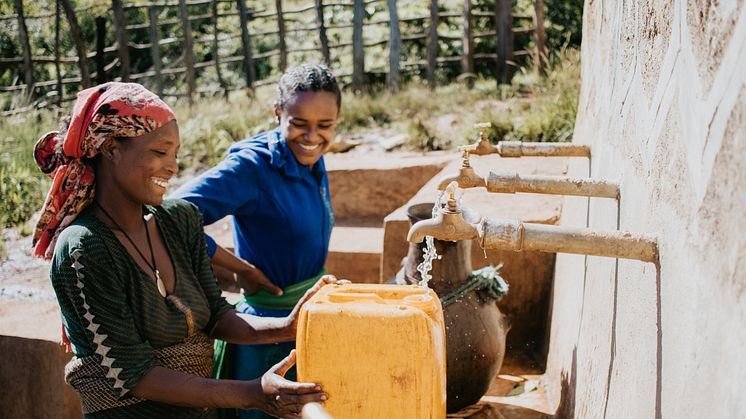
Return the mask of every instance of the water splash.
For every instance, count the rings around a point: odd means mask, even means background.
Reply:
[[[440,259],[440,257],[437,253],[434,244],[434,240],[432,236],[426,236],[425,240],[426,242],[426,247],[423,256],[423,262],[418,265],[417,269],[420,274],[421,279],[419,285],[426,288],[428,287],[428,282],[432,279],[432,275],[429,273],[432,269],[432,262],[436,259]]]
[[[432,278],[431,272],[433,261],[441,258],[437,253],[434,243],[434,238],[431,236],[425,236],[426,247],[423,256],[423,262],[418,265],[417,269],[420,274],[421,279],[419,285],[425,288],[428,288],[428,283]],[[435,201],[432,212],[432,218],[436,217],[443,207],[442,199],[446,192],[446,189],[438,194]]]

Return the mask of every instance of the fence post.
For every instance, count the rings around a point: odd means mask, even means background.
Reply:
[[[365,58],[363,36],[363,25],[364,11],[363,0],[354,0],[353,19],[353,89],[356,91],[361,91],[364,84],[364,68]]]
[[[278,25],[279,39],[279,49],[280,51],[279,64],[281,72],[285,71],[287,67],[287,49],[285,39],[286,34],[285,21],[283,15],[282,0],[275,0],[276,9]]]
[[[398,90],[399,84],[399,71],[400,59],[401,39],[398,15],[397,6],[397,0],[387,0],[390,20],[389,55],[389,69],[387,82],[389,91],[394,92]]]
[[[78,62],[81,75],[82,84],[84,88],[91,86],[87,55],[84,39],[82,32],[78,23],[74,8],[70,1],[71,0],[60,0],[68,22],[73,40],[76,47],[78,58]]]
[[[220,85],[226,98],[228,97],[228,91],[227,86],[223,77],[220,65],[219,49],[219,45],[218,4],[217,0],[212,0],[212,4],[213,36],[213,40],[212,53],[215,64],[216,73]]]
[[[130,67],[129,53],[125,25],[126,25],[122,0],[112,0],[112,7],[114,16],[115,30],[121,69],[121,80],[125,82],[129,81]]]
[[[57,96],[57,104],[60,108],[63,98],[62,81],[62,77],[60,67],[60,25],[61,5],[59,0],[55,1],[55,38],[54,42],[55,64],[55,70],[57,82],[56,86]]]
[[[513,50],[513,35],[512,28],[513,24],[512,11],[512,0],[496,0],[495,7],[495,20],[497,32],[497,58],[496,77],[499,84],[509,84],[512,78]]]
[[[149,5],[148,10],[150,27],[149,28],[150,41],[151,45],[150,51],[155,73],[156,91],[159,96],[163,96],[162,61],[160,47],[160,34],[158,24],[158,11],[156,6]]]
[[[186,77],[188,101],[190,105],[193,104],[193,97],[195,89],[194,61],[193,54],[193,38],[189,16],[186,4],[186,0],[179,0],[179,9],[182,22],[182,29],[185,42],[184,58],[186,69],[185,77]]]
[[[23,9],[23,0],[15,0],[15,6],[18,20],[19,32],[19,37],[23,50],[24,77],[24,81],[26,85],[26,96],[29,101],[33,98],[34,86],[32,62],[31,57],[30,42],[28,36],[28,30],[25,21]]]
[[[107,78],[105,66],[105,58],[104,54],[106,31],[106,18],[102,16],[95,17],[96,35],[96,58],[97,78],[96,83],[101,84],[107,82]]]
[[[473,32],[472,9],[472,0],[464,0],[463,17],[464,21],[463,25],[463,45],[462,68],[462,73],[474,74],[473,48]]]
[[[430,0],[430,23],[427,53],[427,74],[428,84],[431,89],[434,89],[436,84],[436,75],[438,48],[438,37],[437,28],[439,20],[437,0]]]
[[[254,72],[251,47],[251,42],[248,30],[248,25],[247,12],[245,0],[237,0],[241,29],[242,46],[244,58],[243,58],[246,81],[246,87],[253,90]]]
[[[330,54],[324,19],[324,11],[323,0],[315,0],[316,6],[317,22],[319,26],[319,35],[321,47],[322,56],[325,64],[330,65]]]
[[[540,74],[545,74],[546,72],[547,59],[546,42],[546,36],[544,24],[544,4],[543,0],[535,0],[534,5],[535,12],[534,19],[535,21],[534,38],[536,49],[534,59],[534,65]]]

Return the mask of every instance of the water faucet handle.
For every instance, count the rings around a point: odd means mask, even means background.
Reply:
[[[476,151],[479,144],[477,141],[476,143],[459,146],[457,149],[463,153],[462,155],[464,159],[468,159],[468,153]]]
[[[452,181],[446,188],[446,192],[448,193],[449,197],[447,201],[447,210],[452,213],[459,212],[458,206],[458,202],[455,196],[458,188],[458,182]]]
[[[492,126],[491,122],[479,122],[474,125],[474,127],[479,129],[479,134],[478,141],[488,141],[487,136],[485,130],[491,127],[493,127]]]

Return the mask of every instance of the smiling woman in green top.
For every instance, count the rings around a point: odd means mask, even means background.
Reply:
[[[255,408],[280,417],[296,418],[305,403],[326,400],[318,384],[290,382],[282,377],[295,361],[293,352],[255,381],[212,380],[212,337],[243,344],[280,342],[294,340],[298,309],[321,285],[335,281],[330,276],[319,281],[286,318],[263,318],[237,313],[221,296],[210,266],[199,213],[192,204],[179,200],[162,200],[169,179],[177,173],[178,129],[172,110],[156,96],[136,83],[109,83],[82,91],[78,96],[71,121],[64,133],[52,132],[39,139],[34,154],[42,170],[55,178],[34,235],[35,255],[52,259],[50,275],[60,306],[63,320],[64,339],[75,354],[66,369],[66,380],[79,392],[87,418],[211,417],[213,407]]]

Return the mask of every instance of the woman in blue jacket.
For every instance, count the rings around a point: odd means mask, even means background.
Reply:
[[[340,114],[341,94],[335,78],[326,66],[305,64],[286,71],[279,80],[277,101],[274,108],[279,127],[236,143],[222,162],[176,191],[175,196],[194,203],[202,214],[206,226],[232,214],[236,258],[207,237],[209,253],[216,270],[227,269],[246,284],[259,284],[263,289],[257,292],[244,285],[244,299],[235,307],[242,312],[262,316],[278,317],[287,315],[301,296],[324,274],[330,236],[334,218],[323,155],[331,143]],[[240,379],[256,378],[287,355],[294,347],[294,343],[265,345],[244,345],[236,348],[233,378]],[[239,416],[243,418],[265,417],[261,412],[241,411]]]

